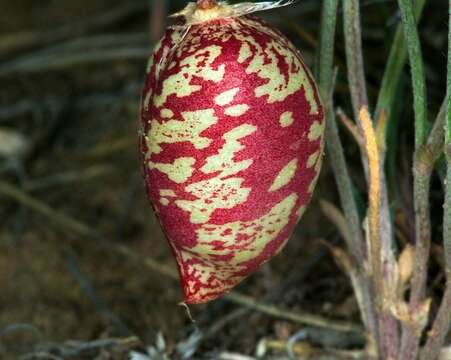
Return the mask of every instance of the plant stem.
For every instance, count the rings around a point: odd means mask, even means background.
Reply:
[[[425,200],[428,204],[423,204],[423,209],[419,212],[423,216],[417,221],[424,221],[429,228],[429,216],[427,209],[429,203],[428,198],[428,191],[424,191],[425,188],[429,188],[430,177],[432,173],[432,169],[439,158],[443,151],[444,143],[443,128],[445,123],[446,113],[447,98],[445,98],[427,141],[427,145],[423,147],[421,153],[423,158],[416,161],[415,168],[417,169],[419,182],[416,186],[416,189],[418,186],[422,204]],[[416,323],[408,324],[404,324],[401,348],[401,353],[404,359],[415,359],[418,352],[419,338],[426,324],[426,319],[424,318]],[[424,258],[424,254],[425,250],[420,246],[420,253],[417,246],[415,261],[414,277],[411,281],[418,281],[417,277],[422,277],[421,281],[425,283],[427,262]],[[411,306],[411,314],[419,313],[423,303],[419,301]],[[432,359],[429,349],[422,352],[430,355],[424,358],[426,360]],[[420,186],[421,181],[427,182]],[[436,341],[436,335],[432,341]],[[451,302],[449,298],[448,302]]]
[[[387,265],[384,247],[387,243],[387,233],[384,228],[382,222],[382,215],[385,210],[388,214],[388,208],[383,194],[385,183],[381,166],[380,157],[380,150],[377,142],[377,138],[369,112],[366,107],[362,107],[359,117],[361,124],[365,147],[366,158],[368,159],[369,191],[368,228],[367,235],[367,239],[370,249],[372,290],[373,288],[376,315],[378,326],[378,334],[377,334],[379,353],[379,357],[393,359],[397,354],[398,340],[399,336],[398,331],[398,326],[390,311],[389,297],[386,296],[387,292],[391,287],[390,276],[387,277],[392,271],[391,265]]]
[[[445,189],[444,214],[443,233],[445,257],[446,287],[439,310],[434,321],[431,329],[428,333],[428,338],[421,355],[421,360],[433,360],[437,358],[450,328],[451,310],[451,140],[446,146],[447,168],[447,173]],[[448,109],[447,118],[450,119],[451,114]],[[448,131],[448,126],[444,128]]]
[[[430,205],[429,200],[430,182],[434,162],[429,153],[427,146],[424,146],[426,137],[426,99],[425,78],[420,44],[413,7],[411,0],[398,0],[403,24],[404,36],[407,42],[411,72],[414,98],[415,132],[414,177],[414,201],[416,220],[416,237],[415,268],[411,282],[410,315],[416,314],[423,308],[427,278],[428,261],[430,253],[431,232],[430,225]],[[408,360],[417,358],[420,338],[426,324],[426,320],[419,316],[416,320],[404,324],[401,348],[401,358]]]
[[[420,313],[425,299],[425,292],[428,269],[428,260],[430,252],[431,227],[430,222],[430,204],[429,199],[430,183],[434,162],[426,146],[421,146],[415,153],[414,164],[413,168],[414,174],[414,194],[416,239],[415,256],[415,265],[411,282],[410,309],[410,317]],[[420,316],[414,320],[411,319],[403,324],[403,331],[401,343],[401,359],[412,360],[417,359],[420,339],[426,323],[425,319]]]
[[[417,149],[424,144],[426,136],[426,97],[425,78],[420,43],[416,25],[415,14],[413,9],[412,0],[398,0],[403,24],[404,36],[407,41],[407,45],[411,69],[412,81],[414,96],[415,130],[415,144]]]
[[[447,161],[447,174],[445,184],[444,214],[443,227],[443,236],[445,257],[446,287],[440,307],[433,324],[426,343],[421,355],[422,360],[437,359],[446,336],[450,328],[451,310],[451,0],[449,3],[449,15],[448,54],[447,92],[446,107],[446,114],[444,130],[445,136],[445,154]]]
[[[358,120],[360,131],[364,133],[365,120],[369,119],[367,94],[363,62],[359,2],[355,0],[343,0],[343,7],[345,42],[349,84],[355,119]],[[378,194],[380,201],[377,215],[378,226],[380,230],[378,240],[380,240],[379,247],[371,245],[371,258],[378,258],[377,262],[373,260],[372,264],[376,267],[380,263],[380,271],[373,269],[373,287],[375,302],[380,305],[384,303],[384,288],[388,289],[393,288],[394,273],[396,265],[393,252],[393,234],[388,201],[388,194],[384,172],[380,170],[379,175],[380,186]],[[380,343],[380,356],[388,358],[395,358],[397,354],[399,341],[398,323],[389,310],[390,306],[378,306],[378,320]],[[366,178],[370,180],[368,152],[362,152],[362,160]],[[384,148],[385,144],[381,143],[378,148]],[[369,236],[369,242],[374,240]],[[366,117],[362,120],[363,113]],[[377,249],[378,253],[372,253]],[[380,162],[382,157],[378,156]],[[379,280],[379,276],[384,277]]]
[[[319,56],[316,58],[319,64],[318,79],[321,94],[323,101],[327,103],[331,94],[334,74],[333,71],[334,46],[338,4],[338,0],[324,0],[323,3],[321,19],[321,26],[320,41]],[[328,111],[331,106],[326,106]]]
[[[325,0],[323,8],[322,19],[321,43],[319,55],[319,83],[321,95],[326,105],[326,118],[327,122],[326,143],[328,149],[328,153],[331,158],[331,164],[336,180],[343,209],[349,224],[353,239],[352,243],[347,244],[355,259],[363,259],[364,249],[364,245],[359,216],[353,194],[353,186],[348,172],[342,144],[339,135],[333,108],[333,101],[331,94],[334,75],[333,74],[333,61],[334,45],[338,0]]]
[[[327,122],[326,141],[329,156],[331,159],[330,163],[334,173],[343,209],[349,224],[353,239],[352,243],[347,244],[355,259],[363,259],[364,249],[364,245],[359,216],[358,213],[352,190],[353,186],[348,172],[342,144],[339,135],[334,113],[331,93],[334,75],[333,74],[333,61],[334,45],[338,0],[325,0],[323,5],[321,33],[321,43],[319,55],[319,85],[322,98],[326,105],[326,118]]]
[[[355,119],[359,118],[361,108],[364,106],[368,107],[367,92],[364,72],[362,48],[361,36],[360,13],[359,0],[343,0],[344,28],[348,76]]]
[[[447,280],[446,288],[439,310],[437,314],[433,325],[429,333],[428,339],[421,353],[420,360],[433,360],[438,359],[442,346],[443,345],[450,326],[451,308],[451,284],[449,280]],[[447,215],[451,215],[451,211],[449,211]],[[447,200],[451,200],[450,196]]]
[[[412,308],[417,308],[424,299],[427,279],[428,260],[430,252],[431,235],[430,214],[430,204],[429,200],[430,182],[434,164],[434,160],[430,155],[429,149],[425,146],[423,146],[415,152],[414,164],[413,168],[414,174],[414,201],[416,220],[415,224],[416,242],[415,268],[412,279],[410,302]]]
[[[376,136],[367,107],[362,107],[359,118],[361,119],[365,144],[365,149],[368,157],[369,173],[369,209],[368,213],[369,219],[369,232],[371,248],[371,258],[373,274],[375,281],[375,290],[378,295],[376,299],[376,304],[379,310],[382,310],[383,294],[384,294],[383,273],[380,254],[381,252],[380,226],[379,221],[381,191],[380,187],[381,183],[380,178],[381,172],[379,158],[379,152],[376,139]]]
[[[349,175],[342,144],[340,139],[333,108],[332,89],[334,75],[333,70],[334,40],[335,36],[338,0],[324,0],[322,13],[321,38],[318,60],[319,66],[319,83],[321,95],[326,107],[326,144],[329,158],[336,182],[343,210],[346,217],[351,235],[346,241],[348,250],[357,266],[357,275],[355,280],[356,294],[361,294],[359,303],[362,319],[368,331],[373,343],[377,343],[377,328],[373,304],[369,286],[365,273],[365,268],[364,264],[366,256],[365,245],[361,228],[361,223],[354,198],[352,181]]]
[[[407,56],[407,51],[406,42],[404,37],[402,25],[399,25],[396,31],[390,51],[386,67],[385,69],[377,102],[374,118],[376,120],[380,119],[382,112],[385,112],[387,118],[390,118],[391,112],[400,80]],[[416,0],[414,7],[415,15],[418,21],[422,13],[426,0]]]
[[[446,95],[445,98],[441,106],[433,127],[429,135],[427,143],[428,150],[430,153],[435,164],[443,153],[445,140],[444,134],[444,130],[447,113],[447,108],[448,104],[447,97]]]

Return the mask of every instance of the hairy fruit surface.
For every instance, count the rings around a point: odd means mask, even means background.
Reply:
[[[254,16],[219,16],[204,13],[207,21],[190,23],[187,18],[186,25],[169,28],[157,47],[149,65],[142,100],[141,118],[142,122],[141,147],[144,174],[148,195],[177,261],[186,303],[203,303],[223,295],[280,251],[287,241],[309,202],[321,168],[324,130],[324,114],[315,83],[300,54],[282,34]],[[215,8],[201,11],[220,11]]]

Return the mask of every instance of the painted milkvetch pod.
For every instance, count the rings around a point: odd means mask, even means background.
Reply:
[[[148,196],[177,261],[186,303],[201,303],[213,300],[228,291],[280,251],[286,243],[309,202],[320,172],[323,151],[324,113],[315,82],[300,53],[281,33],[249,13],[285,5],[292,1],[284,1],[230,5],[210,0],[199,0],[175,15],[181,19],[180,24],[168,28],[150,60],[142,97],[140,150]]]

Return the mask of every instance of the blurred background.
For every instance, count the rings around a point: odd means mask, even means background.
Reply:
[[[362,333],[330,330],[268,312],[233,298],[219,300],[210,304],[190,307],[193,323],[184,307],[177,306],[183,298],[179,283],[171,276],[175,263],[145,196],[137,149],[138,111],[146,64],[152,48],[168,24],[167,15],[181,9],[187,2],[179,0],[20,0],[12,1],[0,0],[0,359],[127,359],[131,351],[147,351],[150,359],[179,358],[226,358],[226,352],[254,356],[257,350],[280,360],[286,358],[285,344],[297,332],[306,348],[298,347],[296,351],[309,351],[316,360],[315,349],[345,349],[362,347]],[[276,306],[284,311],[316,315],[358,326],[360,319],[349,282],[334,261],[325,243],[341,246],[342,242],[337,232],[320,211],[318,200],[325,199],[338,204],[334,181],[326,161],[315,197],[284,251],[237,289],[246,299]],[[413,135],[409,71],[406,66],[404,80],[400,86],[396,114],[400,119],[398,128],[391,130],[388,170],[399,242],[409,242],[413,235],[410,167]],[[399,21],[396,0],[362,0],[363,40],[370,96],[374,105],[393,35]],[[445,92],[447,29],[447,0],[427,1],[420,29],[426,66],[431,119],[436,113]],[[319,34],[321,0],[303,0],[291,7],[271,11],[259,15],[283,31],[296,45],[313,69]],[[350,114],[343,41],[340,21],[336,49],[336,104]],[[342,126],[341,131],[359,196],[364,199],[364,186],[357,146]],[[440,177],[433,182],[433,225],[440,223],[441,208]],[[431,271],[437,287],[442,283],[441,273],[433,267]],[[440,253],[436,248],[434,264],[440,264]]]

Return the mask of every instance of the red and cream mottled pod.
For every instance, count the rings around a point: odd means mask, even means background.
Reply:
[[[282,34],[248,13],[256,9],[256,4],[229,5],[209,0],[199,0],[197,4],[191,3],[178,15],[184,17],[183,25],[169,28],[157,47],[149,65],[142,101],[142,123],[141,146],[144,173],[148,195],[177,261],[186,303],[203,303],[221,296],[279,252],[285,244],[309,202],[321,168],[324,126],[324,114],[316,85],[300,54]]]

